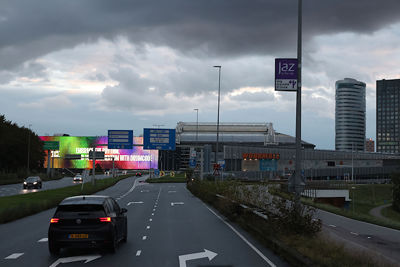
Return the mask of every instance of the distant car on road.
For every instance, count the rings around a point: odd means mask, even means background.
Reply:
[[[79,174],[78,174],[74,176],[73,181],[74,182],[82,182],[83,180],[82,176]]]
[[[115,200],[108,196],[85,195],[66,198],[59,204],[53,218],[51,218],[48,233],[48,245],[50,253],[55,255],[59,253],[61,248],[72,247],[105,247],[111,250],[111,252],[115,252],[119,242],[127,242],[127,219],[126,215],[127,209],[121,208]]]
[[[139,177],[143,176],[142,175],[142,173],[140,172],[136,172],[136,174],[135,175]]]
[[[42,181],[39,176],[31,176],[27,178],[26,178],[23,183],[23,189],[28,189],[32,188],[37,189],[41,189],[42,187]]]

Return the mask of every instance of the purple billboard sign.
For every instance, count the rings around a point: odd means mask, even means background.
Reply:
[[[291,58],[275,58],[275,91],[297,91],[298,67],[298,63],[297,59]]]

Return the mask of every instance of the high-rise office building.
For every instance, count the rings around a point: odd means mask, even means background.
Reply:
[[[376,84],[376,123],[377,152],[396,153],[399,153],[400,138],[399,125],[400,123],[399,118],[400,104],[399,106],[400,94],[400,79],[394,79],[392,80],[378,80]]]
[[[366,108],[366,84],[351,78],[345,78],[345,79],[337,81],[335,85],[336,89],[335,121],[335,149],[343,151],[365,151],[366,114],[365,116]]]

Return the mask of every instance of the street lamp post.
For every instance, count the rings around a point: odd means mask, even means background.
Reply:
[[[220,105],[220,90],[221,72],[221,66],[220,66],[217,65],[212,67],[218,68],[219,72],[218,93],[218,104],[217,121],[217,128],[216,143],[215,158],[215,162],[217,165],[218,161],[218,158],[217,158],[219,146],[219,123]]]
[[[28,145],[27,160],[27,172],[29,176],[30,168],[30,128],[32,125],[33,124],[29,124],[28,133]]]
[[[298,77],[296,97],[296,146],[295,177],[295,186],[296,206],[300,205],[300,194],[302,190],[301,179],[301,162],[302,164],[301,153],[301,87],[302,81],[301,77],[302,61],[302,0],[298,0],[298,32],[297,49],[298,71]]]
[[[199,127],[198,122],[198,113],[199,109],[197,108],[196,108],[192,110],[196,111],[197,114],[196,119],[196,143],[198,146],[198,125]]]

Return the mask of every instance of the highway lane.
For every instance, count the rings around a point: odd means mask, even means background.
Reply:
[[[44,181],[42,183],[42,188],[40,189],[23,189],[23,183],[5,185],[1,185],[0,188],[0,197],[20,194],[24,194],[41,191],[44,190],[54,189],[64,187],[71,186],[75,184],[73,181],[73,177],[65,177],[58,180]],[[96,175],[96,179],[103,179],[107,177],[109,177],[109,175]],[[85,178],[84,179],[85,182],[90,181],[91,177],[90,176]]]
[[[400,263],[400,231],[385,227],[352,219],[345,217],[321,210],[316,210],[316,217],[322,220],[323,224],[323,230],[331,234],[334,238],[341,239],[351,246],[369,250],[381,255],[394,263]]]
[[[216,212],[205,205],[187,190],[185,184],[152,184],[140,183],[147,177],[137,178],[131,177],[98,194],[110,195],[116,198],[121,206],[128,208],[128,242],[120,245],[118,251],[114,254],[96,250],[63,250],[58,257],[50,256],[47,246],[47,232],[49,220],[54,213],[54,209],[49,210],[11,223],[0,225],[0,266],[58,266],[59,261],[76,261],[61,266],[127,266],[172,266],[176,267],[213,266],[287,266],[287,264],[261,245],[246,233],[223,219]],[[84,264],[84,259],[93,260]]]

